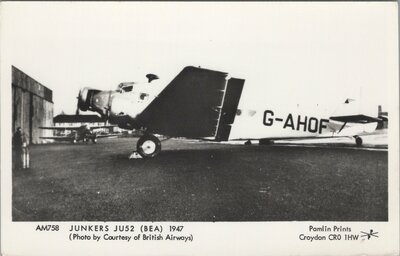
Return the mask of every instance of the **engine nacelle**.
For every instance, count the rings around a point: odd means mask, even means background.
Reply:
[[[78,101],[78,108],[83,111],[91,110],[98,113],[103,117],[108,119],[110,123],[117,124],[120,128],[129,129],[134,129],[141,128],[141,125],[136,122],[136,119],[150,103],[154,98],[154,97],[145,92],[119,90],[111,91],[104,91],[88,88],[82,88],[79,94]]]

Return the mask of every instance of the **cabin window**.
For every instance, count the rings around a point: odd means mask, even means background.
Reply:
[[[140,96],[140,100],[147,100],[149,95],[146,93],[141,93]]]

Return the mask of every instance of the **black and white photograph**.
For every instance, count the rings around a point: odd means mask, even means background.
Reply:
[[[72,245],[65,253],[94,254],[100,250],[94,242],[112,248],[124,243],[117,255],[163,255],[146,249],[159,245],[169,254],[181,255],[247,253],[258,255],[274,252],[278,254],[320,254],[333,255],[398,253],[398,231],[392,228],[398,221],[398,92],[399,86],[398,7],[396,2],[167,2],[5,2],[1,4],[1,71],[2,233],[14,232],[13,237],[25,237],[30,231],[35,241],[45,244],[48,239]],[[2,238],[3,254],[29,255],[21,248]],[[283,236],[305,250],[285,249]],[[263,248],[263,237],[280,242],[270,248]],[[185,245],[182,251],[171,248],[181,239]],[[327,250],[336,243],[344,248],[336,252]],[[24,236],[14,230],[29,229]],[[138,244],[137,251],[124,244]],[[240,233],[244,238],[232,234],[231,229]],[[221,241],[210,239],[219,233]]]

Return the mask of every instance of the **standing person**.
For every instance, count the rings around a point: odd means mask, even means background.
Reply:
[[[28,145],[25,134],[22,132],[21,127],[18,127],[16,131],[13,136],[12,140],[13,162],[14,166],[12,166],[16,169],[25,168],[29,168],[29,152]]]

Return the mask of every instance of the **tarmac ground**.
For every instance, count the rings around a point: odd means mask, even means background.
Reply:
[[[27,170],[13,170],[12,216],[14,221],[388,221],[388,151],[383,146],[357,148],[351,143],[310,144],[282,143],[266,146],[253,145],[247,146],[171,139],[163,142],[161,154],[152,159],[127,159],[136,145],[137,138],[109,138],[100,140],[96,144],[71,144],[65,143],[30,146],[31,168]]]

